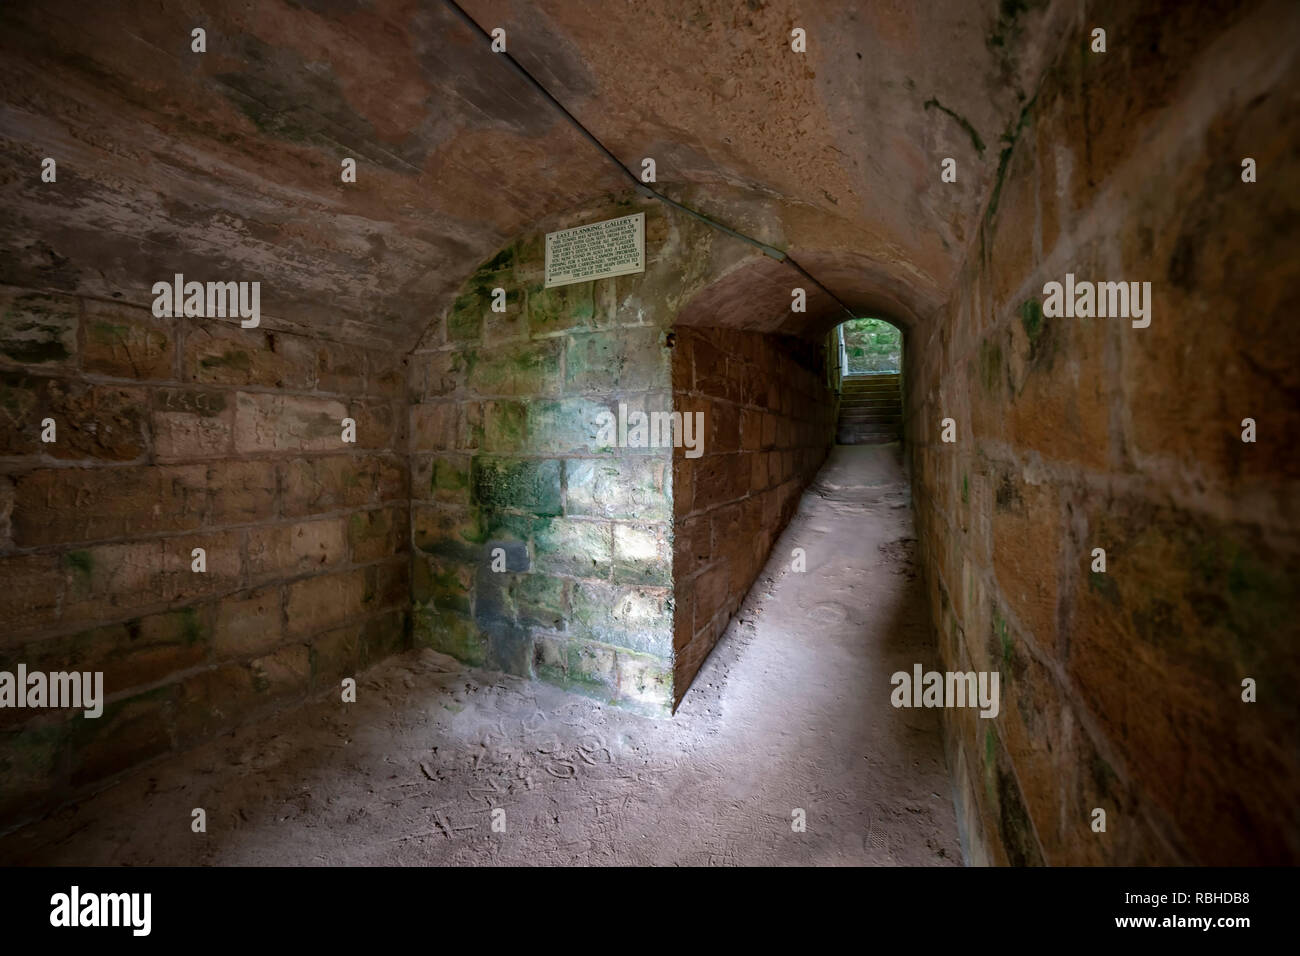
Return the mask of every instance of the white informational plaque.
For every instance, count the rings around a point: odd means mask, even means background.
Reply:
[[[645,271],[644,240],[644,212],[558,231],[546,235],[545,258],[545,284],[546,288]]]

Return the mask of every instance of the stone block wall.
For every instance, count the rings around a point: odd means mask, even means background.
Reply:
[[[945,710],[950,760],[967,851],[974,862],[1025,864],[1280,863],[1300,860],[1299,632],[1300,544],[1295,535],[1300,486],[1300,339],[1294,321],[1300,286],[1300,164],[1287,133],[1299,74],[1284,31],[1271,30],[1269,17],[1231,13],[1208,20],[1191,7],[1148,12],[1106,4],[1070,34],[1004,142],[997,184],[957,292],[908,359],[908,421],[921,549],[945,668],[1001,672],[1002,712],[992,720],[959,708]],[[1043,285],[1070,273],[1085,281],[1150,281],[1153,303],[1147,329],[1122,318],[1054,318],[1043,315]],[[1093,55],[1087,37],[1094,20],[1108,28],[1112,52]],[[1258,182],[1241,180],[1245,157],[1258,161]],[[1245,678],[1258,680],[1258,702],[1242,701]],[[1257,443],[1241,441],[1245,418],[1257,421]],[[956,442],[940,440],[944,418],[955,419]],[[1094,571],[1094,548],[1105,549],[1105,572]],[[1093,830],[1096,808],[1106,811],[1106,832]]]
[[[684,415],[702,413],[704,426],[702,455],[692,458],[678,451],[673,458],[673,573],[676,604],[674,619],[674,685],[678,702],[765,564],[772,545],[794,513],[803,490],[816,474],[834,441],[836,395],[829,389],[820,347],[786,337],[737,330],[681,327],[677,331],[672,363],[674,404]]]
[[[4,286],[0,291],[0,612],[0,670],[103,671],[106,704],[102,717],[89,720],[78,710],[0,708],[0,821],[15,821],[150,758],[191,744],[266,709],[338,686],[342,678],[408,644],[408,500],[403,359],[387,353],[212,320],[155,318],[148,308]],[[343,443],[341,419],[356,421],[356,443]],[[206,551],[206,572],[193,571],[194,548]],[[45,419],[53,419],[55,442],[41,441]]]
[[[412,357],[412,578],[415,640],[468,662],[551,683],[635,709],[664,714],[672,704],[672,447],[621,447],[617,427],[601,429],[610,415],[672,411],[667,299],[679,271],[662,249],[679,241],[674,227],[657,206],[626,204],[565,221],[594,221],[646,210],[647,273],[545,289],[543,229],[511,244],[470,277],[452,307],[431,329]],[[493,289],[505,289],[506,312],[491,309]]]
[[[774,335],[673,325],[685,303],[736,260],[735,243],[715,255],[713,231],[656,203],[636,200],[578,210],[515,241],[479,268],[411,356],[412,579],[415,640],[471,663],[541,680],[645,712],[667,714],[674,708],[751,583],[833,439],[834,402],[818,347]],[[646,272],[550,289],[544,287],[544,235],[552,229],[645,211]],[[705,414],[700,457],[689,457],[679,417],[669,443],[636,448],[636,416]],[[602,421],[626,420],[629,440],[602,431]],[[495,289],[504,290],[505,312],[491,308]]]

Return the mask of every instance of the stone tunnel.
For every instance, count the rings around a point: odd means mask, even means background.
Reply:
[[[338,0],[91,4],[49,0],[0,7],[0,410],[0,861],[9,863],[450,862],[644,863],[1293,864],[1300,858],[1300,648],[1295,599],[1300,590],[1300,138],[1300,8],[1285,2],[1142,4],[1116,0],[886,3]],[[840,326],[868,316],[902,331],[898,432],[879,444],[836,443],[847,381]],[[636,229],[636,269],[552,283],[565,230],[619,220]],[[512,821],[513,845],[458,839],[500,808]],[[206,807],[209,841],[189,840],[192,807]],[[809,817],[804,840],[790,835],[793,808]],[[416,794],[443,806],[422,823]],[[182,837],[151,836],[170,814]],[[657,827],[653,851],[631,836]]]

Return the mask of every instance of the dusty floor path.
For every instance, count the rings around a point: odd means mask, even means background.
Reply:
[[[357,704],[321,701],[221,737],[195,751],[130,775],[113,787],[0,840],[0,862],[72,864],[525,864],[956,864],[961,856],[936,711],[891,708],[889,674],[935,660],[912,556],[912,516],[895,446],[840,446],[819,474],[748,598],[672,720],[645,719],[538,684],[469,669],[433,651],[415,651],[384,663],[361,678]],[[191,810],[206,809],[208,833],[191,833]],[[806,573],[789,569],[796,546],[807,551]],[[492,833],[493,808],[504,809],[505,833]],[[791,831],[796,807],[806,812],[807,832]]]

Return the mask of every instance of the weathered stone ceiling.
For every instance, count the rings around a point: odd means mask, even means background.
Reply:
[[[531,224],[627,185],[612,166],[439,2],[424,0],[290,0],[85,3],[81,0],[46,0],[0,6],[0,165],[6,213],[0,225],[0,281],[148,304],[151,284],[178,271],[198,280],[261,279],[265,327],[310,330],[330,338],[410,348],[474,267]],[[1034,4],[953,0],[913,3],[608,0],[466,0],[464,7],[484,28],[505,27],[510,51],[631,169],[654,156],[660,188],[792,254],[849,305],[924,316],[943,299],[966,250],[998,165],[999,137],[1020,113],[1063,13]],[[767,268],[756,285],[735,280],[692,320],[769,327],[789,306],[789,284]],[[937,164],[946,155],[958,160],[958,183],[941,184]],[[58,159],[57,184],[39,181],[43,156]],[[340,160],[358,160],[357,184],[340,183]],[[808,54],[790,52],[790,30],[807,30]],[[207,53],[190,52],[190,32],[207,30]],[[809,322],[826,321],[827,296]]]

